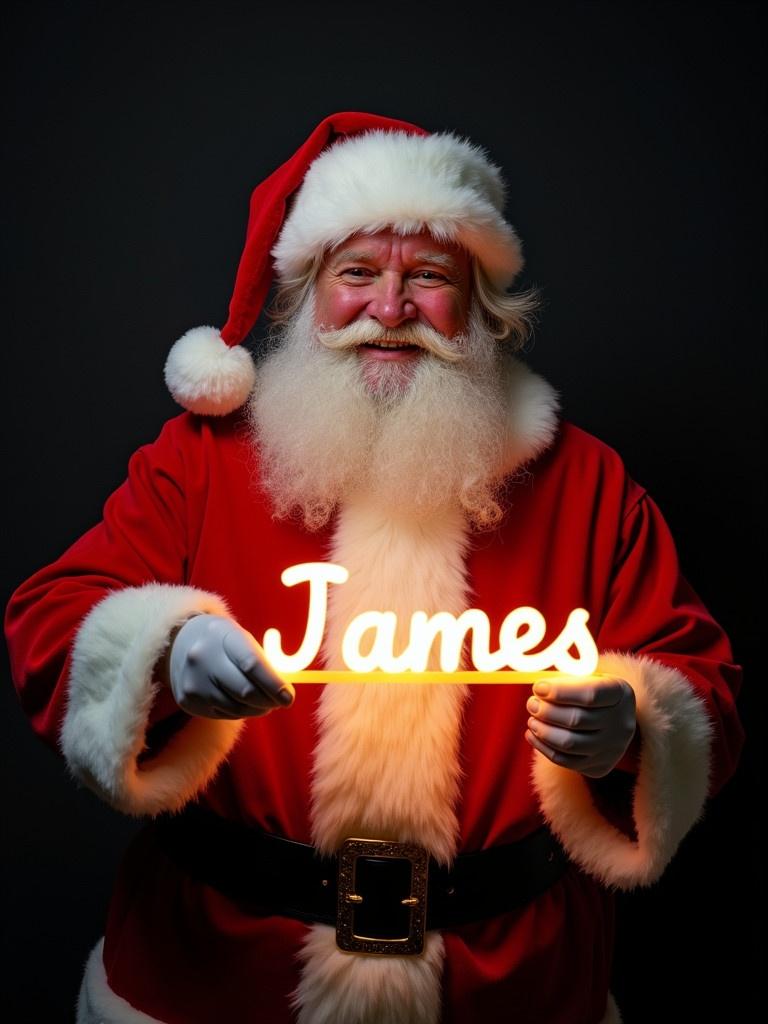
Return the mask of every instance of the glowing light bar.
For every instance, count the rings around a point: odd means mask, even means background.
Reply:
[[[486,613],[473,607],[456,616],[448,612],[438,612],[429,617],[425,611],[415,611],[411,616],[408,644],[399,656],[393,653],[399,620],[393,611],[366,611],[350,620],[342,640],[342,658],[349,671],[311,671],[307,668],[319,654],[326,625],[329,584],[341,585],[349,579],[348,569],[333,563],[314,562],[295,565],[284,570],[280,578],[286,587],[309,583],[308,620],[300,647],[293,655],[284,653],[280,631],[271,627],[264,633],[263,650],[271,666],[292,683],[346,682],[431,683],[531,683],[543,677],[594,675],[598,661],[597,647],[587,627],[589,614],[583,607],[572,610],[560,634],[542,652],[528,653],[545,639],[546,621],[537,609],[525,606],[511,610],[500,625],[498,650],[491,651],[490,624]],[[465,638],[470,631],[473,671],[459,670]],[[438,639],[440,672],[427,670],[431,649]],[[366,654],[361,653],[362,638],[373,632],[373,641]]]
[[[293,684],[314,683],[360,684],[364,683],[423,684],[520,684],[531,685],[540,681],[573,681],[574,673],[566,674],[551,670],[544,670],[533,673],[510,670],[487,673],[469,670],[450,672],[431,671],[420,673],[406,672],[395,674],[378,671],[363,673],[348,671],[308,670],[288,674],[282,677]],[[599,677],[599,673],[588,673],[593,678]]]

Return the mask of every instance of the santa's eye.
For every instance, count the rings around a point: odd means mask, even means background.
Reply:
[[[358,266],[346,267],[341,271],[342,275],[360,279],[360,278],[364,278],[371,276],[372,272],[369,268]]]
[[[440,284],[448,280],[447,279],[444,274],[431,270],[420,270],[414,275],[414,279],[423,284]]]

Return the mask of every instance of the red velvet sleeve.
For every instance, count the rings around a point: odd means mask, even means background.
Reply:
[[[743,731],[736,712],[735,701],[741,682],[741,669],[735,664],[728,638],[682,575],[674,542],[669,529],[656,504],[646,493],[631,504],[625,517],[607,604],[597,639],[599,649],[629,652],[647,656],[681,672],[703,700],[714,729],[710,771],[710,795],[716,793],[734,772],[743,742]],[[636,766],[637,742],[618,767],[631,770]]]
[[[113,591],[150,582],[183,583],[186,575],[188,530],[185,497],[184,460],[176,438],[183,425],[183,417],[168,422],[156,442],[139,449],[130,460],[127,481],[106,501],[101,522],[76,541],[57,561],[35,573],[17,588],[7,607],[5,623],[13,678],[23,707],[38,735],[56,748],[64,712],[72,643],[77,629],[93,606]],[[169,692],[161,693],[152,712],[150,724],[178,710]]]

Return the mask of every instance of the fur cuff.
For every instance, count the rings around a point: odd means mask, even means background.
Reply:
[[[225,603],[216,596],[191,587],[153,584],[114,592],[98,603],[84,620],[75,639],[69,683],[68,703],[61,735],[61,749],[74,775],[119,811],[139,815],[178,810],[206,785],[234,744],[243,722],[190,717],[186,725],[153,757],[140,765],[136,762],[143,748],[148,720],[159,685],[153,679],[154,668],[165,650],[171,630],[195,613],[228,614]]]
[[[660,877],[687,832],[700,817],[708,791],[709,757],[712,727],[703,702],[683,673],[646,657],[608,652],[600,658],[598,671],[626,680],[635,691],[641,750],[633,798],[633,816],[638,840],[623,835],[600,815],[594,805],[587,779],[575,771],[557,766],[535,750],[532,779],[545,817],[575,863],[606,885],[623,889],[652,884]]]

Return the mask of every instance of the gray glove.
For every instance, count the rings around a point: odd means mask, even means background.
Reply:
[[[629,747],[637,728],[635,695],[629,683],[616,677],[593,678],[583,683],[542,681],[535,684],[527,706],[529,712],[527,741],[554,763],[596,779],[603,777],[613,770]]]
[[[295,698],[295,692],[290,683],[284,682],[266,661],[262,649],[253,636],[229,618],[201,613],[191,618],[181,627],[172,643],[168,665],[169,683],[175,700],[184,711],[197,717],[236,719],[265,715],[276,708],[289,706]]]

